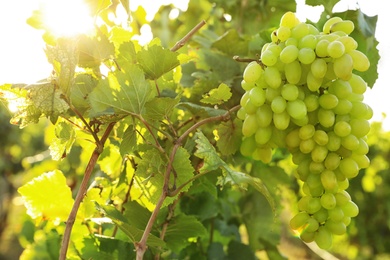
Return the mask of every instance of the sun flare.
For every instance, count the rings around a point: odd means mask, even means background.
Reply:
[[[93,19],[90,15],[88,7],[83,0],[70,0],[66,1],[56,0],[47,0],[43,2],[42,10],[43,8],[43,22],[47,27],[52,34],[58,37],[69,37],[74,36],[80,34],[88,34],[92,32],[94,23]]]

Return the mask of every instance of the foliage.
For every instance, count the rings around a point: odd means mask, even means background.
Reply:
[[[20,259],[55,259],[60,257],[60,244],[69,242],[67,259],[135,259],[136,255],[149,259],[160,257],[166,259],[254,259],[265,256],[271,259],[283,259],[294,256],[294,250],[286,250],[286,244],[293,244],[297,251],[312,255],[310,250],[289,232],[286,222],[297,210],[295,205],[300,188],[294,177],[294,168],[289,154],[281,149],[275,150],[271,164],[256,162],[239,154],[242,123],[235,116],[243,90],[240,85],[245,64],[234,61],[233,56],[253,58],[260,54],[262,45],[269,40],[270,34],[286,11],[295,11],[297,5],[291,0],[265,1],[221,1],[191,0],[186,11],[180,13],[177,19],[168,19],[173,5],[162,6],[150,24],[155,38],[144,46],[131,39],[147,21],[142,6],[133,12],[127,6],[127,1],[102,1],[88,1],[93,15],[103,21],[96,29],[94,34],[63,38],[50,33],[40,19],[43,10],[34,11],[28,23],[37,29],[43,30],[48,60],[53,66],[53,73],[46,79],[31,85],[7,84],[0,87],[4,100],[17,105],[18,109],[10,121],[20,126],[29,149],[38,153],[48,148],[52,157],[23,164],[24,170],[12,168],[11,172],[24,171],[24,176],[17,190],[24,199],[29,217],[24,220],[20,240],[25,249]],[[388,143],[386,138],[374,134],[370,136],[372,166],[351,184],[352,193],[363,212],[381,211],[370,228],[363,228],[369,215],[357,219],[350,229],[350,236],[343,236],[331,252],[347,258],[356,257],[357,251],[342,250],[347,246],[367,246],[370,250],[362,257],[371,258],[374,254],[385,253],[388,246],[378,233],[367,233],[382,227],[388,213],[386,205],[387,191],[379,185],[387,180]],[[362,75],[371,88],[377,77],[376,67],[379,58],[374,35],[377,17],[368,17],[359,10],[333,14],[332,10],[337,1],[306,1],[311,5],[324,5],[325,9],[318,22],[311,22],[320,27],[329,16],[337,15],[355,22],[357,28],[354,33],[362,52],[367,53],[372,65],[370,70]],[[114,23],[107,14],[113,10],[113,4],[125,6],[131,21],[129,28]],[[208,23],[178,50],[173,52],[169,49],[203,19]],[[45,145],[30,139],[33,135],[27,133],[44,130]],[[25,154],[8,149],[15,160],[21,160]],[[73,205],[77,212],[72,219],[67,219]],[[376,242],[373,246],[365,239],[372,236]],[[0,138],[16,145],[23,146],[12,139]],[[368,201],[381,200],[384,204],[364,203]],[[374,133],[380,132],[380,127],[374,126]],[[16,135],[17,130],[13,129],[10,134]]]

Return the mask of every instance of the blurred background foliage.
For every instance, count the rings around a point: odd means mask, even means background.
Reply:
[[[276,206],[273,211],[263,195],[250,188],[246,192],[231,188],[216,189],[214,185],[217,181],[215,175],[210,174],[196,181],[180,201],[180,211],[196,217],[212,235],[195,244],[177,246],[176,259],[315,259],[336,257],[340,259],[390,259],[390,195],[390,132],[383,129],[380,122],[374,122],[368,138],[371,165],[350,182],[349,192],[360,209],[359,216],[353,219],[348,229],[349,235],[338,237],[332,250],[327,253],[310,244],[306,245],[292,234],[287,224],[290,218],[297,210],[296,203],[299,193],[299,186],[293,174],[295,167],[285,150],[276,150],[271,163],[267,165],[260,162],[249,161],[238,153],[224,158],[237,168],[262,179],[275,200]],[[280,18],[286,11],[296,11],[296,3],[292,0],[190,0],[186,11],[181,11],[173,5],[162,5],[152,21],[147,21],[145,11],[141,6],[132,13],[131,27],[136,35],[144,24],[149,24],[154,37],[160,38],[163,46],[170,48],[199,22],[204,19],[208,24],[191,39],[180,51],[197,59],[182,65],[180,85],[190,93],[187,97],[189,102],[200,105],[201,96],[222,82],[231,87],[233,98],[224,106],[231,107],[238,104],[243,91],[240,86],[242,72],[246,64],[238,63],[231,58],[236,55],[246,58],[252,58],[259,54],[263,44],[268,41],[272,30],[278,26]],[[81,145],[76,145],[66,157],[59,161],[52,160],[48,149],[53,137],[53,127],[48,120],[42,120],[37,124],[21,129],[8,123],[11,115],[4,103],[0,109],[0,168],[0,259],[18,259],[23,252],[23,259],[57,259],[60,241],[59,231],[49,225],[37,227],[34,221],[25,213],[25,208],[15,189],[44,172],[60,169],[66,174],[68,184],[74,191],[81,178],[90,153],[83,153]],[[355,37],[358,41],[360,50],[368,54],[373,66],[364,76],[371,87],[377,78],[376,67],[379,58],[374,37],[376,17],[367,17],[358,10],[350,10],[336,15],[355,21],[363,19],[357,28]],[[102,238],[100,242],[99,254],[89,253],[91,257],[104,255],[113,259],[121,259],[121,250],[131,250],[132,245],[122,241],[113,242]],[[333,15],[332,10],[337,1],[318,1],[306,1],[312,5],[324,5],[325,9],[316,25],[321,27],[325,20]],[[100,160],[100,167],[111,161],[109,153]],[[114,253],[107,250],[111,247],[122,248]],[[170,15],[178,10],[178,16],[172,19]],[[211,126],[208,130],[209,138],[214,130]],[[203,111],[196,109],[195,114]]]

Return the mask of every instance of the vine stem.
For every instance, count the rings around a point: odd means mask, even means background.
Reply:
[[[202,27],[206,24],[206,21],[203,20],[200,22],[180,40],[170,49],[173,52],[178,50],[183,47],[194,34]]]
[[[230,119],[232,114],[240,108],[240,105],[237,105],[226,112],[225,114],[204,119],[196,123],[186,130],[176,141],[174,145],[170,154],[168,164],[164,176],[164,183],[163,187],[162,192],[150,217],[146,226],[143,234],[140,241],[135,244],[136,250],[136,260],[142,260],[147,248],[146,242],[159,213],[160,210],[166,198],[169,194],[169,181],[171,172],[173,168],[173,162],[177,151],[186,137],[201,126],[208,123],[218,121],[226,121]]]
[[[85,170],[84,176],[77,194],[71,211],[66,222],[66,225],[61,245],[59,260],[65,260],[69,244],[71,233],[77,214],[80,205],[83,199],[86,194],[88,183],[99,156],[103,152],[104,144],[111,132],[115,124],[115,121],[109,124],[100,140],[97,141],[96,146],[97,146],[93,152],[91,156],[88,164]]]

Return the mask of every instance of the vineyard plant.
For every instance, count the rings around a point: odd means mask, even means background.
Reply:
[[[47,59],[54,69],[46,78],[32,84],[10,82],[0,86],[1,114],[0,162],[2,197],[0,235],[12,233],[21,249],[18,259],[363,259],[390,259],[389,224],[389,166],[390,133],[383,131],[380,122],[371,123],[373,111],[364,99],[365,90],[375,86],[379,56],[375,34],[377,16],[368,16],[359,9],[333,12],[338,1],[305,0],[307,5],[321,7],[316,21],[300,20],[296,14],[297,2],[290,0],[265,1],[249,0],[190,0],[186,10],[163,4],[150,22],[143,7],[131,8],[132,1],[86,0],[95,25],[92,32],[68,36],[56,35],[44,21],[45,8],[33,11],[27,21],[32,30],[41,30]],[[150,26],[154,38],[145,44],[137,40],[145,25]],[[13,213],[10,196],[21,203],[17,213]],[[126,13],[124,21],[118,21],[119,13]]]

